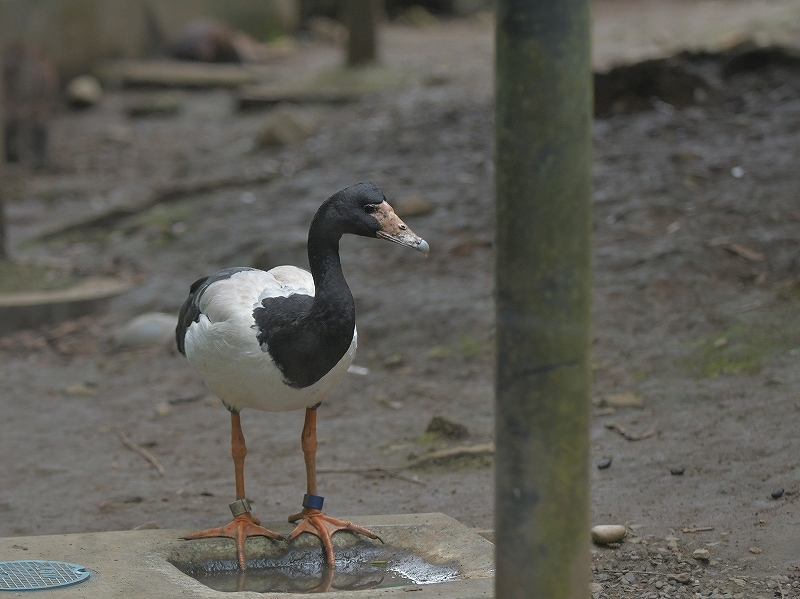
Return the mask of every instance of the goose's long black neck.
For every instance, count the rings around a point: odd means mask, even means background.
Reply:
[[[310,267],[315,286],[315,296],[313,309],[327,311],[326,307],[350,312],[354,303],[352,295],[343,273],[339,255],[339,240],[313,238],[310,234],[308,242],[308,254]]]
[[[315,285],[315,295],[313,299],[305,295],[296,295],[285,298],[270,298],[262,302],[263,308],[256,308],[255,317],[257,324],[264,323],[261,330],[266,331],[258,338],[282,373],[286,383],[292,387],[303,388],[314,384],[338,364],[352,344],[355,326],[355,310],[354,301],[342,271],[338,250],[338,243],[341,235],[318,234],[312,224],[308,242],[309,261]]]

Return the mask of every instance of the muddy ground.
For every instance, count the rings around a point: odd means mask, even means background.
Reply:
[[[283,148],[253,147],[265,113],[237,113],[230,91],[177,92],[182,110],[172,117],[127,118],[124,109],[143,94],[142,90],[113,91],[93,111],[60,114],[53,127],[53,166],[20,186],[7,207],[16,257],[61,264],[85,274],[117,274],[141,279],[137,289],[111,302],[109,314],[1,338],[0,535],[11,536],[128,529],[142,525],[197,529],[226,522],[233,489],[228,415],[176,351],[166,345],[125,349],[114,341],[126,320],[148,311],[176,314],[191,282],[221,266],[304,262],[302,243],[313,211],[333,190],[370,179],[401,205],[430,203],[431,211],[405,219],[432,247],[430,259],[390,244],[358,238],[342,241],[342,263],[357,302],[361,375],[351,374],[320,409],[319,486],[331,515],[442,511],[479,530],[493,528],[491,455],[482,454],[428,463],[420,459],[444,447],[485,445],[493,440],[493,331],[491,27],[473,20],[420,29],[393,26],[385,33],[386,62],[418,74],[403,89],[365,96],[356,103],[315,108],[301,115],[317,126],[310,138]],[[800,368],[800,66],[794,61],[755,61],[753,68],[729,69],[729,57],[685,57],[669,65],[703,81],[684,107],[647,96],[647,110],[627,114],[625,96],[595,121],[595,259],[592,457],[592,522],[626,524],[630,536],[620,547],[593,547],[594,597],[800,596]],[[279,520],[299,509],[304,482],[299,439],[303,413],[266,414],[250,411],[242,415],[248,445],[247,488],[257,516]],[[140,213],[41,239],[36,237],[171,186],[201,180],[229,181],[211,192],[173,195]],[[312,43],[274,67],[276,79],[306,64],[335,65],[337,51]],[[468,438],[424,432],[435,415],[466,425]],[[123,443],[120,432],[163,464],[164,474]],[[710,560],[693,559],[695,549],[708,549]]]

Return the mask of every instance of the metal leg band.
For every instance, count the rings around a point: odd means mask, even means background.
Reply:
[[[232,513],[234,518],[243,514],[251,512],[251,506],[248,500],[245,497],[244,499],[240,499],[228,505]]]
[[[324,502],[324,497],[316,495],[309,494],[305,494],[302,504],[304,508],[307,508],[321,510]]]

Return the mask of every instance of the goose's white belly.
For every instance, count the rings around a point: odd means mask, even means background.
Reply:
[[[284,381],[280,371],[269,355],[260,348],[251,327],[254,321],[228,321],[212,324],[205,315],[201,315],[199,321],[187,329],[185,345],[187,360],[203,379],[210,390],[227,404],[239,410],[248,407],[271,412],[294,410],[313,406],[321,402],[344,376],[354,359],[357,342],[355,331],[349,349],[338,363],[318,381],[311,386],[300,389],[288,386]]]

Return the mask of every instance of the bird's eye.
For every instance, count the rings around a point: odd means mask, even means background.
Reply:
[[[372,214],[376,212],[377,210],[377,206],[373,204],[369,204],[364,206],[364,211],[368,214]]]

